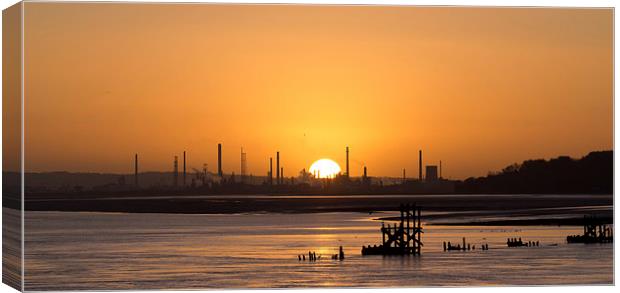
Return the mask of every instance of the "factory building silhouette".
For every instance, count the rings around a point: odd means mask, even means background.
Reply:
[[[426,181],[433,181],[438,180],[438,170],[437,166],[433,165],[427,165],[426,168]]]

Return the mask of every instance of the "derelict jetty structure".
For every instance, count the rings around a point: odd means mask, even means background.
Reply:
[[[378,245],[362,247],[361,251],[362,255],[420,255],[423,244],[421,241],[421,234],[423,233],[421,225],[421,207],[417,207],[416,204],[400,204],[400,223],[392,226],[382,224],[381,230],[382,234],[382,245]]]
[[[594,216],[584,216],[583,221],[583,235],[575,235],[567,236],[567,243],[582,243],[586,244],[597,243],[613,243],[613,232],[612,228],[605,224],[602,220],[598,219]]]

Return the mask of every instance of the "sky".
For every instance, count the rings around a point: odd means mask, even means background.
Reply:
[[[270,158],[279,150],[285,175],[290,177],[320,158],[332,158],[344,168],[345,146],[350,148],[351,176],[359,176],[367,165],[369,176],[402,176],[403,167],[411,177],[417,176],[418,150],[423,150],[423,165],[438,165],[441,159],[444,177],[454,179],[481,176],[522,160],[567,155],[578,158],[591,151],[613,149],[613,40],[612,9],[516,8],[266,5],[25,3],[25,170],[133,173],[133,155],[139,153],[141,171],[172,171],[173,157],[187,150],[188,168],[217,170],[217,143],[223,144],[223,171],[239,173],[241,146],[247,154],[248,173],[266,176]]]

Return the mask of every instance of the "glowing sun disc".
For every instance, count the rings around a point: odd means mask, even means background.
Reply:
[[[320,159],[313,163],[308,171],[316,177],[321,178],[333,178],[341,172],[341,168],[335,161],[328,159]]]

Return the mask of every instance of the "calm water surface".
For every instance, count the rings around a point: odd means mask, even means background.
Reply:
[[[380,222],[372,219],[393,214],[387,213],[363,214],[357,213],[200,215],[55,212],[26,212],[26,290],[117,289],[191,289],[210,288],[335,287],[438,286],[495,285],[606,284],[613,284],[613,244],[594,245],[564,244],[566,235],[581,233],[581,227],[549,227],[541,226],[519,227],[481,227],[425,225],[423,255],[418,257],[360,256],[361,245],[381,243]],[[442,241],[461,242],[462,236],[477,246],[488,242],[489,251],[442,252]],[[525,240],[539,240],[542,246],[530,248],[505,248],[506,237],[521,237]],[[298,261],[297,255],[314,250],[322,258],[314,263]],[[334,261],[329,258],[343,245],[346,256],[345,261]]]

